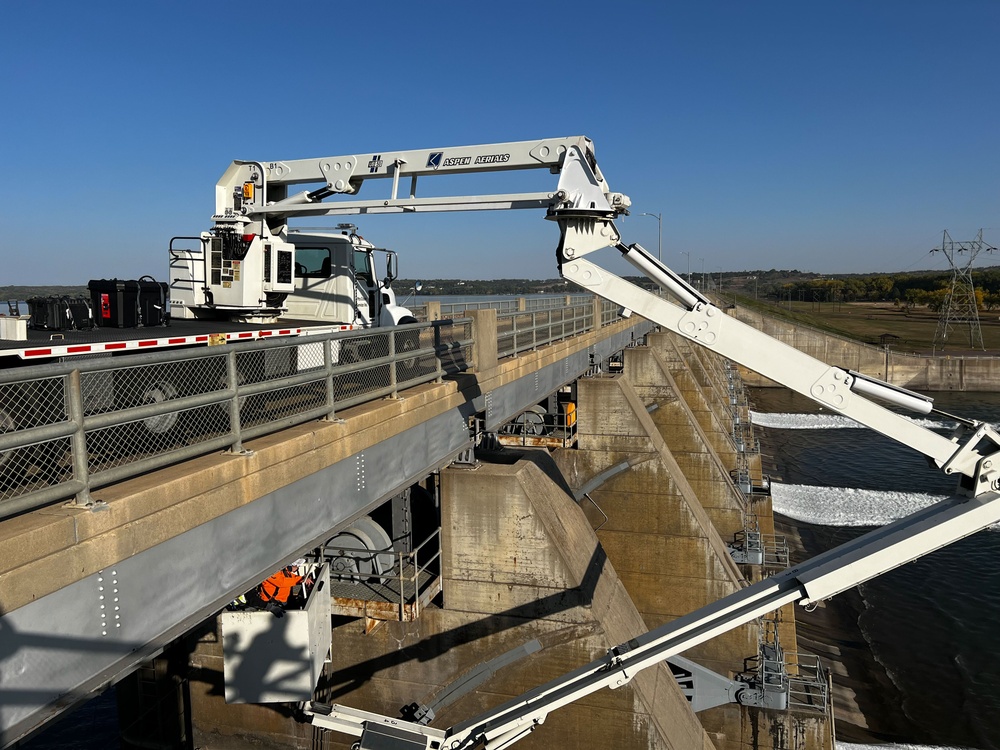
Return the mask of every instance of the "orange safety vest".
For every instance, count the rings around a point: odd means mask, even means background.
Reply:
[[[274,573],[259,586],[260,598],[265,602],[274,600],[282,604],[287,603],[293,587],[302,581],[303,577],[294,572],[290,566]]]

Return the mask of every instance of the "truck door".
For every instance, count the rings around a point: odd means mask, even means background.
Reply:
[[[358,299],[359,295],[350,246],[344,242],[333,242],[328,244],[313,243],[297,245],[295,258],[296,268],[295,292],[287,298],[288,317],[293,318],[343,324],[368,325],[369,311],[367,288],[362,299]]]
[[[375,326],[379,325],[381,309],[381,297],[379,291],[379,285],[373,265],[373,256],[369,250],[355,249],[353,253],[353,265],[357,288],[358,305],[359,309],[364,306],[367,316],[367,321],[366,325]]]

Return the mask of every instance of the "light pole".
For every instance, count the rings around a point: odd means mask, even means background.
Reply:
[[[678,251],[688,257],[687,258],[687,280],[690,287],[691,284],[690,261],[690,251]]]
[[[658,222],[658,247],[657,258],[662,261],[662,213],[654,213],[645,212],[638,214],[641,215],[650,216],[656,218]]]
[[[701,280],[700,287],[703,292],[705,289],[705,280],[704,265],[705,259],[700,257],[701,263]]]

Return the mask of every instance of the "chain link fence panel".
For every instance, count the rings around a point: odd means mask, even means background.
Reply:
[[[461,318],[428,323],[191,349],[152,352],[119,357],[88,358],[0,373],[0,519],[67,498],[86,501],[93,489],[216,450],[242,450],[242,441],[310,420],[334,416],[336,411],[465,371],[470,367],[473,343],[472,320]],[[501,356],[513,355],[591,329],[594,305],[588,302],[579,305],[503,315],[497,320]]]

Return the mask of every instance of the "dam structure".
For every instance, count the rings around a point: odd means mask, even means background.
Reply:
[[[787,344],[824,362],[838,365],[910,390],[935,392],[948,391],[977,392],[995,392],[1000,378],[1000,356],[970,356],[924,355],[893,351],[888,347],[875,346],[813,328],[740,305],[730,309],[730,314],[737,319]],[[745,382],[749,386],[774,386],[772,381],[748,370],[742,370]]]
[[[0,435],[0,746],[12,747],[58,720],[63,712],[115,685],[123,748],[349,748],[358,738],[310,725],[302,704],[337,704],[441,727],[454,726],[600,657],[611,649],[789,566],[788,553],[775,529],[742,379],[733,364],[596,298],[571,297],[550,308],[455,310],[427,304],[420,323],[387,332],[362,331],[128,359],[127,368],[108,358],[3,374],[0,394],[43,394],[50,407],[32,427]],[[737,748],[833,748],[830,666],[797,650],[793,606],[788,605],[642,672],[617,690],[599,690],[550,714],[518,747]],[[284,612],[248,611],[232,604],[279,568],[301,558],[316,566],[318,580],[304,605]],[[416,330],[420,346],[405,349],[398,343]]]

